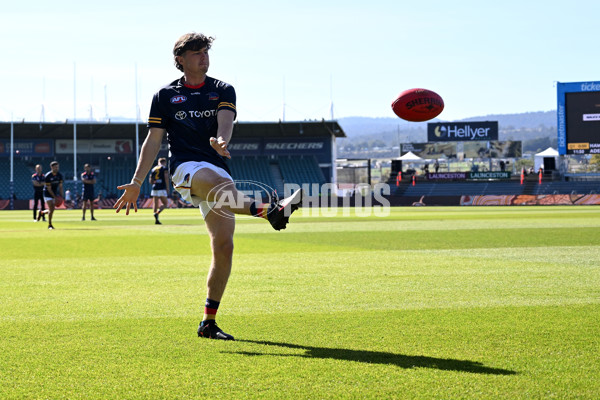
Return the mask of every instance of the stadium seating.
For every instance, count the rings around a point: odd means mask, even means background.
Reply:
[[[284,184],[308,185],[315,184],[319,186],[325,183],[325,179],[317,162],[314,157],[284,157],[272,158],[265,156],[253,156],[251,157],[238,157],[231,160],[229,165],[239,190],[256,190],[255,181],[264,184],[281,195],[284,191]],[[15,193],[18,199],[32,198],[31,177],[37,163],[42,164],[44,173],[49,171],[49,163],[55,159],[60,163],[60,170],[65,179],[64,186],[65,190],[69,189],[74,195],[82,193],[82,184],[79,177],[87,160],[78,157],[78,165],[82,168],[76,172],[78,180],[73,182],[73,161],[71,156],[59,156],[52,158],[40,158],[26,161],[17,159],[14,166],[14,175]],[[117,186],[130,181],[132,173],[135,169],[135,158],[101,158],[94,166],[97,170],[96,196],[101,193],[105,198],[116,197],[118,193]],[[10,194],[9,181],[9,174],[0,174],[0,198],[8,198]],[[146,197],[150,195],[151,188],[146,178],[142,186],[141,195]],[[9,171],[9,159],[0,157],[0,171]]]
[[[60,162],[60,171],[64,177],[64,190],[69,189],[74,195],[82,192],[82,184],[80,179],[80,175],[83,170],[83,165],[87,161],[81,160],[77,163],[82,167],[77,172],[77,181],[73,181],[73,164],[72,157],[57,156],[53,158],[40,158],[24,160],[15,160],[14,167],[14,193],[18,199],[28,199],[33,197],[33,191],[31,181],[31,176],[35,171],[35,164],[42,164],[44,174],[50,170],[49,163],[54,160]],[[104,197],[111,196],[116,196],[117,192],[116,186],[130,181],[132,172],[135,170],[135,161],[121,160],[101,160],[99,167],[100,171],[97,176],[96,194],[103,193]],[[9,185],[10,179],[10,159],[6,158],[0,158],[0,171],[7,171],[4,173],[0,174],[0,198],[8,198],[10,195],[10,189]],[[149,195],[150,189],[149,185],[145,183],[142,188],[142,195]]]
[[[465,182],[455,183],[419,182],[414,186],[410,185],[406,189],[403,196],[450,196],[473,195],[496,194],[500,194],[515,193],[515,189],[521,191],[522,189],[515,187],[508,189],[504,189],[502,193],[497,193],[493,188],[494,185],[487,182]]]
[[[254,157],[247,157],[235,158],[229,161],[229,167],[236,182],[236,186],[238,190],[249,191],[253,191],[257,189],[255,182],[261,183],[278,192],[281,188],[277,184],[270,170],[270,161],[268,157],[262,156],[258,156]]]
[[[534,194],[538,195],[557,194],[596,194],[600,193],[600,181],[570,181],[566,182],[560,181],[550,181],[548,182],[544,182],[535,186]]]
[[[483,195],[517,195],[524,194],[525,185],[521,185],[519,181],[462,182],[436,182],[420,181],[418,179],[415,186],[405,183],[400,187],[395,189],[392,194],[407,196],[442,196]],[[600,192],[600,182],[573,181],[569,182],[557,181],[551,181],[549,182],[540,184],[531,182],[529,185],[532,189],[530,194],[536,195],[559,194],[587,194]]]
[[[530,179],[522,186],[518,180],[503,181],[459,182],[427,181],[418,178],[415,187],[405,180],[399,187],[395,187],[395,179],[388,181],[392,189],[392,195],[403,196],[443,196],[528,194],[537,195],[560,194],[600,194],[600,181],[556,181],[548,180],[538,184],[537,179]],[[284,184],[293,184],[307,187],[310,195],[319,193],[312,193],[313,186],[320,188],[326,181],[315,157],[285,156],[276,157],[260,156],[236,157],[229,161],[229,165],[239,190],[255,191],[257,187],[252,182],[258,182],[276,190],[280,195],[284,193]],[[70,189],[74,195],[81,194],[82,188],[79,175],[83,170],[77,172],[78,181],[73,181],[73,163],[72,156],[59,155],[55,157],[15,159],[14,170],[14,192],[17,199],[30,199],[33,194],[31,179],[36,164],[42,164],[44,173],[49,170],[49,163],[55,159],[61,164],[60,169],[65,178],[64,190]],[[110,159],[102,157],[95,165],[98,171],[97,176],[96,195],[102,194],[103,198],[118,197],[117,186],[130,181],[131,175],[135,169],[135,159],[131,157]],[[0,199],[7,199],[10,195],[10,159],[3,156],[0,160],[0,171],[6,171],[0,175]],[[149,197],[151,188],[146,178],[141,191],[142,197]],[[82,166],[88,160],[78,157],[78,165]]]
[[[540,195],[563,194],[600,194],[600,180],[597,176],[587,177],[580,177],[566,176],[564,180],[559,180],[551,174],[545,177],[540,185],[537,174],[526,176],[523,185],[516,175],[512,180],[482,181],[443,181],[427,180],[422,176],[417,176],[415,186],[412,185],[412,175],[405,174],[402,181],[396,186],[397,169],[391,172],[387,181],[391,188],[391,196],[417,197],[426,196],[501,195]]]
[[[313,193],[313,183],[318,188],[326,182],[323,174],[315,158],[313,157],[307,157],[292,156],[288,157],[279,157],[279,164],[283,180],[285,184],[309,185],[309,187],[307,195],[315,195],[319,193]]]
[[[308,185],[310,189],[313,184],[319,187],[326,182],[319,165],[314,157],[303,157],[297,156],[270,158],[265,156],[258,156],[256,157],[245,157],[232,159],[229,164],[233,176],[236,181],[236,187],[240,190],[255,190],[254,182],[262,183],[273,189],[280,195],[284,193],[284,184],[294,184],[299,186]]]
[[[31,180],[31,176],[34,172],[33,169],[30,171],[26,164],[15,162],[13,172],[14,192],[17,198],[23,199],[24,198],[28,198],[33,196],[33,192]],[[0,198],[6,199],[10,197],[10,158],[0,158],[0,171],[4,172],[0,174]]]
[[[135,159],[124,159],[114,158],[112,159],[101,159],[99,165],[99,171],[97,175],[96,194],[101,194],[105,197],[115,197],[118,193],[116,187],[122,184],[130,182],[132,175],[135,170]],[[150,194],[151,188],[146,178],[145,179],[140,192],[141,196],[149,196]]]

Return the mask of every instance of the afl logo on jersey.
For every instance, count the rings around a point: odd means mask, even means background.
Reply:
[[[185,102],[187,99],[187,97],[182,95],[178,95],[171,98],[170,101],[173,104],[179,104]]]
[[[184,111],[178,111],[175,115],[175,119],[178,120],[183,120],[187,118],[187,113]]]

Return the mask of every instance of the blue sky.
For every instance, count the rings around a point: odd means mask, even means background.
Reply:
[[[394,117],[389,104],[403,90],[422,86],[443,96],[446,108],[439,118],[450,120],[489,114],[555,110],[556,106],[556,82],[600,81],[600,52],[598,48],[598,24],[600,1],[509,1],[431,0],[426,2],[390,1],[235,1],[113,1],[94,2],[57,0],[52,2],[38,0],[4,5],[0,17],[1,50],[0,55],[0,120],[40,121],[43,107],[46,122],[76,118],[135,117],[136,107],[135,71],[137,66],[137,96],[142,120],[146,120],[152,95],[159,87],[181,76],[173,65],[171,52],[174,42],[181,34],[195,30],[215,37],[209,74],[236,86],[239,121],[276,121],[282,117],[284,101],[286,121],[329,118],[332,99],[335,118],[355,116]]]

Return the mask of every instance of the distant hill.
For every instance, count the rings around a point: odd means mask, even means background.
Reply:
[[[516,129],[535,129],[542,126],[547,127],[552,127],[556,128],[557,124],[557,119],[556,110],[549,111],[543,111],[514,114],[499,114],[468,118],[461,121],[498,121],[500,130],[509,129],[512,127]]]
[[[398,118],[347,117],[339,119],[338,122],[346,134],[347,138],[337,140],[338,153],[339,157],[385,157],[399,154],[399,145],[405,143],[418,143],[427,142],[427,122],[419,123],[406,122]],[[499,121],[499,141],[512,140],[523,141],[523,152],[536,152],[551,146],[556,146],[557,138],[557,124],[556,111],[540,111],[515,114],[497,114],[472,117],[454,121],[435,119],[428,122]]]
[[[366,135],[375,134],[381,134],[385,132],[395,133],[426,132],[427,126],[427,122],[419,123],[413,123],[404,121],[398,118],[345,117],[338,120],[338,122],[342,127],[349,138]],[[500,130],[525,130],[534,129],[544,126],[548,128],[556,128],[557,124],[556,110],[548,111],[531,112],[516,114],[494,114],[482,116],[477,116],[463,119],[451,122],[468,121],[498,121]],[[439,119],[435,119],[429,122],[448,122],[447,120]]]

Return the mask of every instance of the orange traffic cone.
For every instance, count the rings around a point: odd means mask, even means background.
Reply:
[[[520,179],[520,184],[523,185],[524,181],[525,174],[524,169],[523,167],[521,172]]]

